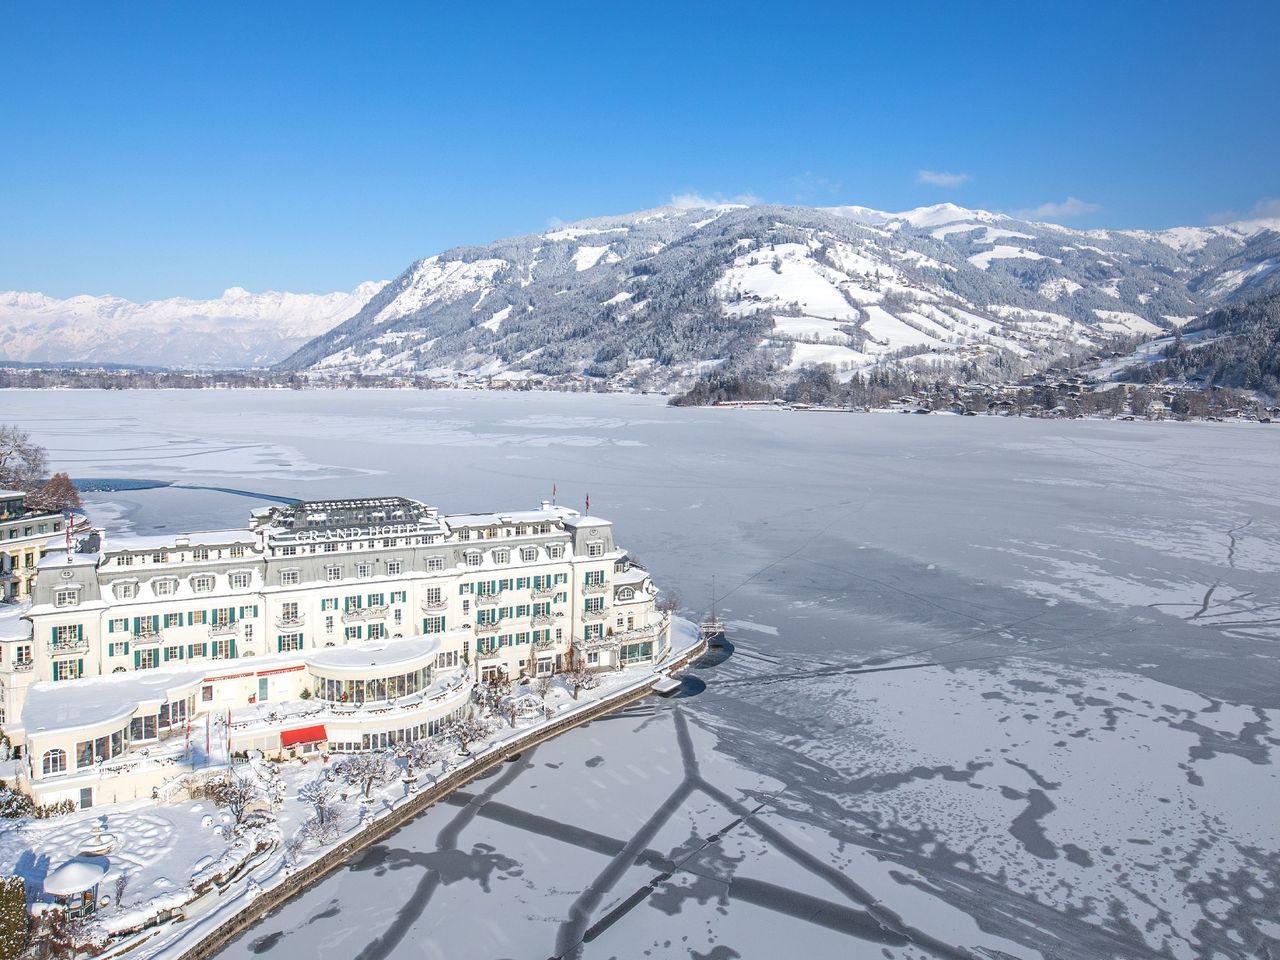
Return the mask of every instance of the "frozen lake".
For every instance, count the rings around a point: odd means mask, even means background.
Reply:
[[[694,671],[707,685],[696,697],[648,701],[541,747],[433,810],[243,936],[222,956],[283,958],[787,957],[1249,958],[1280,954],[1280,783],[1274,757],[1280,746],[1280,428],[1255,425],[1117,423],[671,409],[657,398],[448,392],[56,392],[0,392],[0,420],[25,426],[74,477],[147,479],[183,486],[91,495],[94,515],[141,532],[242,524],[254,494],[307,498],[403,493],[455,511],[521,508],[558,493],[615,520],[619,537],[694,616],[706,609],[714,573],[735,653]]]

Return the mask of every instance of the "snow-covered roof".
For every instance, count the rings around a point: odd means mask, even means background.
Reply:
[[[30,601],[25,601],[21,603],[0,603],[0,641],[7,640],[19,640],[31,638],[31,623],[21,618],[30,610]]]
[[[64,547],[59,542],[59,549],[51,549],[42,556],[38,562],[37,567],[42,568],[56,567],[97,566],[102,556],[96,552],[83,553],[75,552],[68,554]]]
[[[0,489],[0,499],[4,499],[21,498],[26,496],[25,492],[23,491],[7,489]]]
[[[613,574],[614,585],[619,586],[628,585],[632,586],[642,584],[649,576],[648,572],[640,568],[634,568],[621,572]]]
[[[130,718],[142,704],[163,702],[179,699],[192,693],[204,676],[205,671],[188,668],[145,670],[66,681],[43,681],[30,685],[22,713],[22,724],[28,735],[38,732],[89,726]]]
[[[593,516],[584,516],[577,515],[565,519],[566,526],[575,527],[585,527],[612,526],[612,521]]]
[[[531,523],[553,522],[557,520],[564,520],[567,524],[570,519],[577,516],[577,512],[569,508],[549,505],[546,509],[500,513],[487,513],[455,514],[444,517],[445,522],[451,526],[477,527],[502,525],[508,523],[524,524]]]
[[[68,861],[49,873],[44,880],[43,886],[46,893],[53,896],[74,896],[90,890],[101,881],[108,871],[110,863],[104,858],[88,858],[78,857]]]
[[[108,552],[125,551],[143,551],[163,548],[180,549],[175,542],[178,538],[186,541],[185,546],[237,544],[251,544],[257,541],[253,533],[243,528],[235,529],[161,535],[145,535],[123,534],[110,536],[107,542]]]
[[[423,665],[434,657],[440,645],[441,635],[437,634],[390,641],[371,641],[339,647],[325,648],[307,655],[306,659],[310,666],[327,675],[350,673],[362,676],[368,674],[371,667],[411,670]]]

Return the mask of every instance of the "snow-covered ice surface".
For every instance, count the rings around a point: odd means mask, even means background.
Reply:
[[[538,502],[557,484],[561,504],[591,499],[662,585],[678,588],[692,614],[706,605],[715,574],[734,655],[695,667],[684,697],[644,701],[541,746],[435,808],[243,935],[225,957],[782,957],[1250,958],[1280,955],[1280,788],[1275,761],[1280,742],[1280,505],[1275,494],[1280,435],[1265,425],[1024,421],[989,418],[893,417],[665,408],[659,398],[451,392],[88,393],[0,394],[7,412],[49,446],[54,466],[89,476],[169,479],[286,497],[405,493],[457,512]],[[254,501],[244,496],[170,488],[100,495],[137,532],[241,523]]]

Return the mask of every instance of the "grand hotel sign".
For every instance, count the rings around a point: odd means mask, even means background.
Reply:
[[[283,538],[301,542],[355,539],[367,537],[389,537],[422,534],[425,525],[408,523],[326,528],[307,528],[294,530]]]

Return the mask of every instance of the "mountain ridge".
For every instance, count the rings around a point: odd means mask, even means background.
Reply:
[[[584,220],[479,246],[457,247],[414,262],[355,315],[307,344],[279,365],[286,371],[424,375],[440,379],[513,378],[588,378],[616,387],[684,385],[715,368],[751,367],[782,378],[817,364],[832,364],[843,378],[887,365],[974,375],[1026,372],[1068,349],[1173,329],[1244,290],[1252,294],[1280,283],[1280,219],[1153,231],[1080,230],[942,203],[897,213],[858,207],[715,204],[670,206]]]

